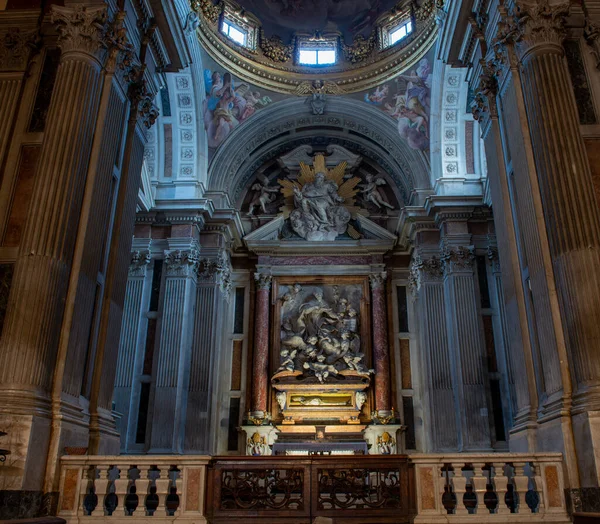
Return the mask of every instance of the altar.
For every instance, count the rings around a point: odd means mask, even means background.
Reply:
[[[252,408],[243,429],[246,433],[248,454],[327,454],[396,453],[399,426],[391,401],[385,282],[383,255],[394,246],[395,236],[369,220],[357,200],[360,179],[345,171],[347,166],[357,166],[361,158],[337,147],[327,156],[318,154],[312,160],[312,166],[298,160],[299,153],[281,161],[290,169],[290,176],[280,182],[282,198],[281,215],[244,237],[246,244],[258,257],[256,280],[255,337],[252,381]],[[265,188],[264,200],[272,200],[272,188]],[[374,189],[370,186],[361,190],[367,195]]]

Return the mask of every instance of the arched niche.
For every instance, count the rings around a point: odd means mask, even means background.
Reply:
[[[220,203],[222,207],[236,208],[244,191],[255,176],[257,169],[270,160],[300,145],[309,143],[319,138],[330,143],[337,143],[379,165],[393,182],[398,201],[405,205],[411,205],[417,190],[431,189],[430,181],[428,155],[423,152],[411,149],[398,134],[396,122],[383,112],[364,103],[341,97],[328,97],[324,115],[311,115],[308,99],[298,97],[275,103],[262,110],[250,120],[233,131],[218,149],[209,167],[208,184],[208,193],[221,195]]]

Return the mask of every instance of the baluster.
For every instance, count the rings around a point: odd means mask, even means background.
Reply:
[[[169,472],[168,466],[162,465],[160,471],[160,477],[155,480],[156,492],[158,499],[158,506],[155,513],[155,516],[162,517],[166,515],[166,497],[168,496],[170,483]]]
[[[87,468],[83,468],[81,473],[82,475],[82,479],[80,485],[80,490],[78,500],[77,512],[75,513],[79,516],[87,515],[84,504],[90,487],[91,485],[91,490],[95,492],[95,483],[96,471],[95,467],[89,467]]]
[[[537,462],[531,462],[530,464],[532,477],[534,485],[534,488],[539,498],[539,503],[537,513],[541,514],[545,514],[545,505],[543,485],[541,474],[542,466]]]
[[[117,505],[113,514],[114,515],[125,515],[125,499],[127,495],[129,482],[128,475],[128,469],[129,469],[127,465],[117,465],[116,467],[118,470],[118,476],[114,482],[115,489],[115,493],[117,497]]]
[[[454,471],[453,483],[456,496],[456,504],[455,515],[468,515],[468,511],[464,503],[463,498],[466,492],[466,487],[467,479],[464,475],[462,471],[463,463],[452,463]]]
[[[98,503],[95,508],[91,515],[94,516],[105,516],[105,499],[110,481],[108,477],[108,472],[111,465],[98,465],[99,474],[99,478],[95,482],[95,492],[98,498]]]
[[[473,476],[471,480],[471,484],[474,492],[477,498],[476,507],[476,514],[484,514],[489,513],[485,504],[484,498],[487,490],[486,486],[488,481],[485,470],[484,472],[485,463],[481,462],[473,463]]]
[[[137,465],[140,472],[140,478],[135,481],[136,491],[137,496],[138,494],[138,505],[136,509],[132,512],[132,516],[145,516],[146,512],[146,497],[149,492],[149,488],[151,481],[149,474],[149,466],[141,466]]]
[[[514,470],[514,483],[517,496],[516,513],[526,513],[529,511],[525,499],[528,489],[529,479],[524,473],[526,462],[513,462]],[[523,507],[528,509],[521,511]]]
[[[177,517],[181,515],[182,510],[181,509],[182,504],[181,503],[181,496],[179,488],[177,486],[178,475],[181,470],[176,469],[172,471],[173,477],[171,485],[169,489],[170,494],[171,492],[178,497],[179,503],[176,510],[174,511],[173,516]],[[183,487],[182,489],[181,491],[183,491]]]
[[[446,488],[448,488],[448,493],[452,493],[451,487],[450,472],[447,470],[450,468],[450,464],[445,464],[441,463],[435,467],[437,472],[439,490],[439,503],[435,506],[440,508],[440,514],[446,514],[447,512],[446,508],[444,504],[444,499],[446,492]]]
[[[509,479],[504,470],[505,463],[493,463],[494,473],[494,481],[495,491],[498,498],[498,504],[496,513],[505,515],[510,514],[510,510],[506,504],[505,497],[508,490],[508,485]]]

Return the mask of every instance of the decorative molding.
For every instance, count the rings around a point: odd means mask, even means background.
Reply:
[[[138,250],[131,253],[131,259],[129,269],[129,277],[145,277],[147,268],[151,261],[151,255],[150,251],[140,251]]]
[[[497,247],[493,245],[489,245],[486,254],[487,258],[491,265],[494,273],[500,273],[500,266],[499,255]]]
[[[26,69],[29,58],[32,52],[37,49],[40,42],[38,30],[21,31],[18,27],[10,27],[8,31],[0,35],[0,71],[7,71],[14,70],[21,71]]]
[[[433,256],[423,259],[418,253],[414,255],[412,263],[410,267],[409,283],[409,287],[414,298],[416,296],[421,287],[424,282],[434,282],[441,281],[443,276],[443,262],[439,257]]]
[[[194,276],[197,272],[200,262],[200,255],[198,250],[192,249],[188,251],[177,250],[169,251],[165,251],[165,255],[166,275],[169,277],[187,277]]]
[[[104,39],[107,29],[107,6],[87,7],[82,4],[74,4],[73,7],[64,7],[56,5],[51,5],[51,22],[56,25],[59,36],[58,45],[64,54],[70,52],[82,52],[100,59],[106,47]]]
[[[225,298],[228,300],[230,296],[232,287],[232,270],[230,260],[226,253],[223,251],[218,254],[216,258],[203,258],[199,261],[198,270],[198,277],[201,282],[213,282],[219,285],[220,290]]]

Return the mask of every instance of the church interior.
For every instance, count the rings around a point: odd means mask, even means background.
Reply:
[[[600,0],[0,0],[0,519],[43,523],[257,523],[292,524],[600,522]]]

